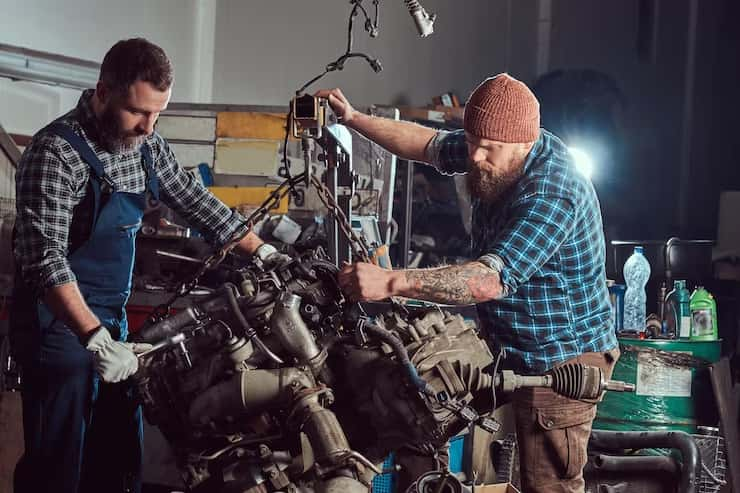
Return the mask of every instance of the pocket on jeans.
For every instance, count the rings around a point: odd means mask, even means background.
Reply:
[[[587,460],[587,444],[590,435],[591,425],[596,413],[596,405],[578,402],[571,406],[560,408],[536,410],[537,422],[543,433],[543,449],[539,452],[551,462],[561,479],[572,479],[579,476]]]

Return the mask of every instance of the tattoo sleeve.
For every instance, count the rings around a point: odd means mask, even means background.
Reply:
[[[469,262],[464,264],[430,269],[408,270],[405,277],[409,287],[409,292],[403,295],[410,297],[439,303],[456,304],[468,304],[484,302],[500,297],[503,293],[503,289],[498,272],[479,262]]]

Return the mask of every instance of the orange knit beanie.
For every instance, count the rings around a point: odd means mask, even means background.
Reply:
[[[505,73],[484,80],[473,92],[465,105],[464,114],[464,129],[477,137],[503,142],[514,143],[532,142],[538,139],[540,122],[539,103],[535,96],[525,84]]]

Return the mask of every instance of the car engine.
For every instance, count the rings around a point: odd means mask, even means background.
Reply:
[[[211,295],[138,331],[134,340],[153,344],[153,348],[141,355],[136,384],[148,422],[159,427],[172,447],[187,487],[192,491],[246,492],[297,491],[366,492],[379,464],[392,451],[404,446],[433,451],[466,427],[475,424],[494,432],[498,423],[485,416],[494,407],[496,387],[512,390],[522,385],[565,386],[565,392],[602,391],[606,384],[600,374],[590,380],[579,373],[542,377],[520,377],[509,372],[496,372],[497,360],[478,334],[474,323],[436,307],[410,311],[394,302],[381,313],[369,317],[360,305],[347,301],[336,284],[337,269],[320,248],[308,251],[278,266],[265,266],[257,260],[245,267],[229,269]]]

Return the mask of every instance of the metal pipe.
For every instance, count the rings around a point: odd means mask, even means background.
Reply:
[[[687,51],[684,78],[684,89],[682,133],[679,192],[676,198],[678,202],[677,207],[681,236],[685,236],[688,228],[690,196],[692,191],[691,170],[693,118],[695,90],[697,39],[697,29],[699,14],[699,0],[689,0],[689,12],[687,30]]]
[[[665,456],[615,456],[600,454],[594,458],[593,465],[595,469],[605,472],[617,472],[621,473],[626,472],[663,472],[673,476],[679,474],[679,467],[675,460],[671,457]]]
[[[404,217],[403,234],[401,242],[402,249],[400,262],[401,268],[408,268],[409,264],[409,260],[410,242],[412,227],[413,191],[413,187],[414,161],[408,160],[404,160],[405,164],[404,197]]]
[[[319,369],[325,359],[326,353],[319,348],[305,322],[299,312],[301,300],[299,296],[286,292],[277,299],[270,322],[272,330],[284,349],[297,358],[300,363],[309,364],[315,372]]]
[[[222,419],[228,416],[256,415],[270,408],[287,405],[293,397],[292,385],[301,388],[309,388],[316,385],[310,375],[296,368],[290,367],[269,370],[263,369],[238,372],[228,380],[211,387],[198,395],[191,403],[188,411],[191,422],[204,424],[212,420]]]
[[[134,335],[134,340],[137,342],[156,343],[164,339],[170,338],[175,335],[187,326],[198,322],[200,318],[200,314],[192,307],[188,307],[175,314],[170,316],[155,324],[144,328]]]
[[[621,432],[598,430],[592,430],[589,446],[599,450],[616,450],[634,448],[674,448],[680,451],[682,458],[681,474],[679,484],[679,493],[696,493],[698,481],[701,474],[701,463],[699,449],[692,437],[687,433],[678,431],[660,432]]]

